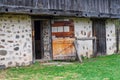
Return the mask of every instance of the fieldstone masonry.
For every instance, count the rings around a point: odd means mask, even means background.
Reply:
[[[107,47],[106,45],[107,49],[107,54],[109,55],[115,53],[116,53],[116,37],[115,26],[114,21],[109,19],[109,20],[106,21],[106,43]]]
[[[32,33],[31,24],[31,18],[29,16],[25,15],[0,15],[0,67],[6,67],[19,66],[23,66],[31,64],[32,60],[32,36],[31,31]]]
[[[32,62],[32,32],[31,21],[31,17],[27,15],[0,15],[0,68],[10,67],[17,66],[23,66],[30,65]],[[75,37],[82,38],[86,38],[93,37],[92,34],[92,21],[89,19],[84,19],[80,18],[82,19],[74,19]],[[52,49],[51,46],[51,35],[50,22],[51,21],[47,20],[43,22],[43,33],[42,31],[44,46],[43,44],[44,50],[44,59],[49,60],[51,59],[51,54],[50,54]],[[106,34],[107,54],[113,54],[116,50],[115,30],[115,26],[113,22],[112,24],[112,20],[108,20],[106,23]],[[93,54],[93,50],[92,46],[93,46],[92,40],[86,40],[82,41],[83,40],[79,41],[79,48],[81,51],[80,55],[81,54],[84,56],[90,56]]]
[[[51,31],[50,26],[50,22],[51,21],[47,20],[43,22],[43,34],[44,48],[44,59],[47,60],[51,60],[51,55],[50,54],[52,50],[51,45],[51,34],[50,29]]]
[[[86,19],[80,18],[82,19],[74,19],[75,31],[75,37],[80,38],[86,38],[93,37],[92,34],[92,21],[90,19]],[[93,46],[92,48],[93,44],[92,40],[79,40],[78,43],[79,45],[78,46],[81,53],[79,53],[83,56],[91,57],[89,56],[93,55]]]

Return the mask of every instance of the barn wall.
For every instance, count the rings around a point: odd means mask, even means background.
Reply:
[[[108,55],[112,54],[116,52],[116,38],[115,25],[113,20],[107,20],[106,23],[106,43],[107,47],[106,45],[107,49],[107,55]]]
[[[87,19],[74,19],[75,33],[75,37],[80,38],[87,38],[92,37],[92,21],[86,18]],[[80,40],[78,41],[80,53],[81,54],[84,56],[88,56],[89,58],[91,54],[92,56],[93,52],[93,45],[92,40]]]
[[[22,66],[31,64],[32,60],[32,36],[31,31],[32,33],[31,26],[31,18],[29,16],[25,15],[0,15],[0,67],[7,67],[18,66]]]
[[[52,56],[51,54],[52,52],[51,48],[52,50],[51,45],[51,35],[50,22],[51,21],[47,20],[43,22],[43,33],[42,31],[43,35],[42,33],[43,37],[42,35],[43,39],[42,37],[44,44],[43,42],[44,50],[44,59],[47,60],[51,60]]]
[[[32,36],[31,21],[31,17],[26,15],[0,15],[0,67],[4,67],[21,66],[28,65],[32,63]],[[92,22],[90,19],[86,18],[73,18],[74,30],[75,37],[80,38],[88,38],[93,37],[92,34]],[[106,41],[107,53],[108,55],[113,54],[116,50],[116,43],[115,26],[113,20],[107,20],[106,23]],[[44,59],[50,60],[51,58],[51,41],[50,21],[45,21],[43,26],[43,31],[44,49]],[[80,40],[78,41],[79,45],[80,54],[81,54],[84,56],[88,56],[88,57],[92,55],[93,53],[93,40]],[[67,18],[66,20],[68,20]]]

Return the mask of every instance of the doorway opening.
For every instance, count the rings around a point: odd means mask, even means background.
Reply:
[[[33,29],[34,37],[33,36],[34,42],[34,54],[35,60],[42,59],[44,55],[44,51],[42,50],[44,50],[42,37],[43,25],[42,26],[43,21],[41,20],[34,20],[34,25]]]
[[[100,19],[96,20],[97,19],[93,20],[93,36],[96,37],[96,54],[94,55],[105,55],[106,53],[106,31],[105,24],[105,20]]]

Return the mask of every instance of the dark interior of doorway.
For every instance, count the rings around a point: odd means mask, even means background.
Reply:
[[[43,47],[42,34],[42,21],[40,20],[35,20],[34,23],[34,39],[35,43],[34,41],[35,47],[35,59],[42,59],[43,57]]]
[[[105,24],[105,20],[99,19],[97,20],[93,20],[93,36],[96,37],[96,45],[95,43],[96,47],[96,51],[95,55],[105,55],[106,53],[106,31]]]

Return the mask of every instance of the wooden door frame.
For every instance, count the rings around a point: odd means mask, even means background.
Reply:
[[[36,60],[35,51],[35,36],[33,36],[34,26],[34,21],[38,20],[42,21],[49,20],[50,22],[50,31],[52,31],[51,27],[52,29],[51,24],[51,19],[43,19],[45,18],[37,19],[39,18],[35,19],[33,17],[31,22],[32,24],[32,57],[33,55],[32,59],[34,64]],[[52,50],[51,50],[50,55],[51,59],[53,59],[52,57],[53,53],[52,55]],[[52,48],[52,36],[49,37],[51,37],[51,43],[50,41],[51,45],[51,49]],[[51,34],[52,35],[52,32],[50,32]],[[44,56],[44,55],[43,54],[43,56]],[[40,58],[40,60],[41,60],[41,59]]]

